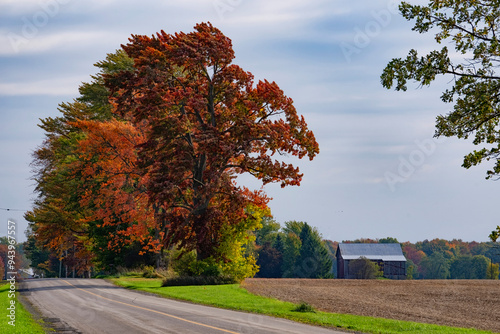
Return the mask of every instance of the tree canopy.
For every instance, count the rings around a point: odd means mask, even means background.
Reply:
[[[422,85],[429,85],[440,75],[448,76],[453,86],[441,95],[442,102],[453,104],[453,109],[447,115],[438,115],[436,123],[436,136],[456,137],[465,139],[472,138],[475,145],[484,146],[466,155],[462,166],[466,168],[477,165],[482,162],[492,160],[496,162],[487,173],[487,178],[498,178],[500,174],[500,135],[498,126],[500,114],[500,97],[498,93],[500,86],[498,67],[500,63],[500,44],[498,39],[500,18],[500,2],[490,0],[480,1],[470,0],[430,0],[426,6],[408,4],[404,1],[400,6],[401,14],[408,20],[414,21],[413,30],[420,33],[433,33],[438,44],[446,43],[454,46],[454,51],[444,46],[421,57],[415,49],[409,51],[408,55],[405,59],[399,58],[391,59],[381,75],[382,86],[405,91],[409,81],[414,81]]]
[[[285,222],[285,226],[281,228],[280,224],[273,221],[266,221],[262,229],[256,230],[258,250],[258,260],[257,264],[260,266],[259,277],[270,277],[279,278],[283,277],[312,278],[329,278],[333,277],[333,253],[329,251],[327,241],[322,239],[321,235],[316,228],[310,226],[308,223],[299,221],[289,221]]]
[[[101,71],[80,87],[81,96],[72,102],[60,104],[60,117],[42,119],[40,126],[46,133],[46,141],[35,151],[33,165],[38,197],[32,210],[25,215],[32,224],[32,236],[38,241],[32,246],[51,250],[59,260],[72,261],[79,264],[80,271],[88,271],[93,263],[102,267],[121,264],[138,254],[148,263],[151,254],[159,254],[175,248],[186,254],[194,250],[198,261],[207,261],[200,266],[213,265],[239,279],[253,275],[257,269],[256,260],[245,248],[256,239],[253,233],[271,213],[267,206],[269,199],[262,190],[254,191],[236,183],[239,174],[248,173],[265,183],[279,182],[281,186],[300,185],[302,175],[297,167],[282,161],[281,157],[288,155],[312,159],[320,152],[314,135],[293,105],[292,99],[286,96],[276,83],[265,80],[254,83],[252,74],[233,64],[234,55],[231,40],[209,23],[201,23],[190,33],[168,34],[162,31],[151,37],[132,35],[128,44],[96,65]]]
[[[235,184],[237,174],[249,173],[265,183],[280,182],[282,186],[299,185],[302,175],[296,167],[274,158],[275,154],[314,158],[319,151],[314,135],[307,127],[304,118],[298,115],[291,99],[285,96],[276,83],[261,80],[254,86],[252,74],[231,63],[235,55],[230,40],[208,22],[196,25],[194,32],[171,35],[163,31],[152,37],[134,35],[123,48],[134,61],[134,71],[125,71],[107,76],[106,81],[116,113],[135,124],[145,124],[149,127],[146,142],[139,147],[140,169],[149,175],[147,190],[151,199],[161,207],[160,214],[169,224],[166,238],[187,248],[195,248],[202,257],[206,257],[219,241],[218,232],[224,224],[240,220],[245,214],[245,207],[261,196]]]
[[[439,44],[446,42],[454,45],[454,50],[449,50],[446,45],[439,49],[420,57],[417,50],[410,50],[406,59],[395,58],[388,63],[381,76],[382,85],[387,88],[406,91],[408,82],[412,80],[422,85],[429,85],[440,75],[447,75],[451,80],[453,86],[441,95],[442,102],[453,104],[453,110],[447,114],[437,116],[435,136],[457,137],[463,139],[473,138],[473,144],[481,147],[465,155],[462,166],[468,168],[490,160],[495,162],[487,172],[487,178],[500,179],[500,97],[498,93],[500,86],[500,74],[498,70],[500,63],[499,25],[500,21],[500,2],[493,0],[478,1],[474,0],[431,0],[424,6],[402,2],[399,8],[401,13],[407,20],[416,22],[412,30],[421,33],[435,33],[435,41]]]

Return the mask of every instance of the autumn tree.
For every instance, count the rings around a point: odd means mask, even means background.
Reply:
[[[32,164],[35,172],[34,178],[37,183],[35,190],[38,196],[35,200],[33,209],[25,214],[26,220],[32,223],[32,231],[38,240],[41,248],[50,249],[60,261],[70,262],[76,267],[83,271],[89,271],[91,266],[90,262],[92,255],[87,252],[89,244],[86,235],[86,226],[80,222],[82,211],[78,201],[77,191],[80,181],[75,177],[71,175],[71,167],[76,158],[74,152],[80,134],[72,129],[65,120],[72,120],[80,116],[82,104],[77,102],[73,104],[62,104],[60,108],[63,116],[55,118],[42,119],[40,127],[46,131],[46,138],[43,144],[33,153],[34,159]]]
[[[429,256],[435,253],[440,253],[444,255],[449,259],[455,255],[449,242],[443,239],[434,239],[430,241],[426,239],[426,240],[416,243],[416,247],[420,250],[424,252],[428,256]]]
[[[52,255],[50,251],[39,246],[34,234],[30,227],[26,232],[27,239],[24,243],[24,248],[27,259],[30,261],[30,267],[33,268],[35,274],[45,277],[55,277],[59,267],[59,262],[52,252]]]
[[[229,39],[209,24],[199,24],[194,33],[169,35],[162,32],[153,37],[133,36],[129,44],[95,65],[102,71],[80,87],[80,97],[72,102],[60,104],[60,117],[41,119],[40,127],[46,132],[46,141],[35,151],[33,164],[37,196],[33,210],[24,215],[32,225],[33,252],[50,250],[47,260],[37,264],[53,274],[53,258],[76,272],[87,272],[96,263],[102,268],[112,269],[111,265],[132,264],[140,255],[142,264],[149,264],[150,254],[157,254],[158,265],[164,250],[175,248],[183,254],[195,249],[197,257],[192,267],[214,268],[237,279],[253,275],[257,270],[253,232],[269,216],[268,199],[262,191],[252,191],[236,184],[236,176],[247,172],[266,183],[281,182],[282,186],[299,185],[302,177],[298,168],[274,158],[281,155],[308,156],[311,160],[319,151],[314,136],[293,106],[292,100],[286,97],[276,84],[262,81],[254,85],[252,75],[231,63],[234,56]]]
[[[218,266],[222,274],[233,277],[236,281],[240,281],[247,277],[253,277],[258,271],[257,259],[252,252],[246,252],[255,241],[255,236],[252,232],[262,226],[261,222],[264,217],[270,216],[270,211],[267,207],[268,198],[259,192],[251,192],[247,191],[244,195],[248,197],[249,201],[253,201],[256,204],[250,204],[244,209],[245,216],[244,220],[237,216],[242,214],[236,210],[234,215],[227,214],[225,222],[220,232],[220,240],[219,244],[214,250],[214,257],[218,262]],[[225,259],[221,262],[219,259]]]
[[[86,154],[96,147],[89,144],[85,151],[81,151],[92,124],[96,130],[101,122],[109,122],[113,116],[111,112],[112,107],[108,100],[109,93],[103,84],[103,74],[118,70],[126,70],[131,64],[123,51],[110,54],[105,61],[95,64],[101,69],[101,73],[93,77],[93,82],[83,84],[80,88],[81,96],[72,102],[60,104],[60,116],[41,119],[40,127],[45,131],[46,138],[42,145],[34,152],[33,166],[37,197],[32,210],[26,213],[25,218],[31,222],[32,234],[36,241],[36,247],[51,251],[55,257],[66,264],[70,263],[73,268],[81,273],[90,271],[97,251],[104,252],[95,242],[102,235],[101,230],[95,229],[99,221],[88,217],[95,217],[95,210],[100,208],[95,203],[85,202],[85,198],[89,196],[92,190],[101,188],[109,179],[96,180],[102,175],[96,169],[91,183],[87,175],[95,165],[97,157]],[[100,138],[97,142],[102,145],[101,150],[117,148],[106,146],[105,139],[98,136],[104,134],[104,124],[100,133],[95,132],[93,139]],[[50,263],[39,263],[45,269],[50,271]],[[115,230],[112,235],[117,235]],[[119,134],[114,135],[120,138]]]
[[[6,273],[12,272],[16,272],[22,268],[27,268],[28,264],[24,255],[21,243],[13,242],[13,239],[9,239],[8,237],[0,237],[0,259],[2,259],[1,265],[2,265],[0,280],[3,280]]]
[[[312,160],[319,150],[313,134],[308,128],[304,119],[298,115],[291,99],[285,96],[275,82],[261,81],[254,85],[253,76],[232,63],[234,53],[230,39],[209,23],[197,24],[194,32],[170,34],[161,32],[152,37],[133,35],[129,44],[121,46],[134,62],[134,69],[106,76],[106,86],[110,91],[115,113],[136,125],[147,124],[149,128],[145,142],[140,146],[139,163],[143,173],[148,175],[147,191],[151,201],[160,205],[160,215],[168,224],[165,240],[187,250],[195,249],[200,260],[213,256],[222,238],[221,232],[230,224],[238,224],[252,215],[246,209],[259,201],[244,194],[248,192],[234,181],[238,174],[249,173],[265,183],[280,182],[282,186],[299,185],[302,177],[298,168],[274,158],[288,154],[302,158],[307,155]],[[225,217],[230,213],[233,219],[229,221]]]
[[[456,137],[464,139],[472,138],[475,145],[486,146],[466,155],[462,166],[466,168],[477,165],[482,162],[492,160],[496,162],[487,173],[487,178],[496,178],[500,176],[500,134],[499,130],[500,110],[500,97],[498,93],[500,83],[498,69],[500,58],[500,44],[498,39],[500,18],[500,5],[499,1],[451,0],[442,1],[430,0],[426,6],[414,5],[404,2],[400,6],[401,14],[407,19],[415,22],[413,30],[420,33],[435,33],[435,39],[438,44],[445,43],[453,45],[455,50],[449,50],[446,45],[421,57],[415,49],[411,50],[406,58],[391,59],[381,77],[383,87],[406,91],[408,82],[412,80],[422,85],[430,85],[439,75],[447,76],[453,86],[441,95],[442,102],[453,104],[453,110],[447,114],[438,116],[436,124],[436,136]]]
[[[80,203],[83,207],[91,208],[83,219],[93,231],[93,238],[100,248],[111,250],[116,253],[136,243],[143,248],[139,250],[140,254],[150,252],[159,254],[164,242],[165,228],[155,220],[154,206],[150,205],[149,200],[144,189],[147,178],[138,173],[136,147],[144,141],[143,131],[123,121],[114,119],[107,121],[82,120],[72,123],[77,128],[86,136],[78,142],[76,152],[79,158],[73,165],[74,172],[80,174],[82,181]]]

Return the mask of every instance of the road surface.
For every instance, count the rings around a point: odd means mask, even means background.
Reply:
[[[41,314],[46,319],[57,324],[58,329],[66,333],[132,334],[137,333],[204,333],[208,334],[237,333],[254,334],[275,333],[290,333],[339,334],[343,332],[301,324],[286,320],[260,315],[227,310],[177,301],[132,291],[115,286],[103,280],[95,279],[36,279],[24,281],[22,288],[22,294]]]

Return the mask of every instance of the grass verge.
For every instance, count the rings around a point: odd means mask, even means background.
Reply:
[[[398,334],[402,333],[409,334],[426,333],[452,334],[493,333],[489,331],[483,331],[472,329],[457,328],[428,324],[378,318],[341,314],[336,314],[318,311],[312,312],[295,312],[299,305],[270,298],[254,295],[242,288],[238,284],[211,286],[191,286],[161,287],[162,279],[148,279],[130,276],[110,279],[115,284],[126,288],[154,293],[161,296],[229,309],[268,315],[316,325],[331,327],[366,333],[382,334]]]
[[[31,315],[18,300],[18,293],[15,298],[11,295],[10,284],[1,283],[0,288],[0,333],[11,334],[42,334],[47,332],[44,329]],[[14,304],[10,303],[14,300]]]

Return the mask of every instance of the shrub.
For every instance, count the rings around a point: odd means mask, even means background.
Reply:
[[[382,277],[384,272],[381,272],[380,267],[375,263],[364,257],[354,260],[349,263],[349,273],[355,277],[353,278],[360,279],[374,279],[378,277]]]
[[[168,268],[161,268],[156,270],[157,275],[162,278],[165,279],[177,277],[179,275],[170,267]]]
[[[146,278],[162,278],[162,276],[156,272],[155,268],[152,266],[144,266],[142,276]]]
[[[309,304],[305,302],[303,302],[300,304],[295,308],[291,311],[298,312],[302,312],[307,313],[305,312],[314,313],[316,312],[314,308]]]
[[[244,278],[254,276],[258,268],[255,258],[251,255],[245,257],[243,256],[235,256],[231,259],[217,259],[212,256],[201,260],[197,259],[196,251],[192,251],[178,256],[176,260],[172,262],[172,269],[181,277],[195,277],[199,276],[212,277],[231,277],[231,281],[238,282],[242,281]]]
[[[204,260],[198,260],[191,263],[190,270],[191,275],[196,276],[200,276],[217,277],[222,275],[221,269],[219,267],[213,258],[208,258]]]
[[[172,267],[176,273],[177,272],[180,276],[190,276],[192,275],[191,268],[191,264],[196,261],[196,252],[194,251],[189,252],[182,254],[182,250],[180,249],[175,251],[174,258],[175,259],[172,263]]]
[[[131,277],[132,276],[142,276],[143,272],[141,269],[135,268],[128,268],[120,266],[116,268],[116,271],[115,275],[116,277],[125,276]]]
[[[163,287],[170,286],[182,286],[203,285],[215,285],[232,284],[239,283],[232,277],[228,276],[224,276],[180,276],[178,277],[165,279],[162,284]]]

